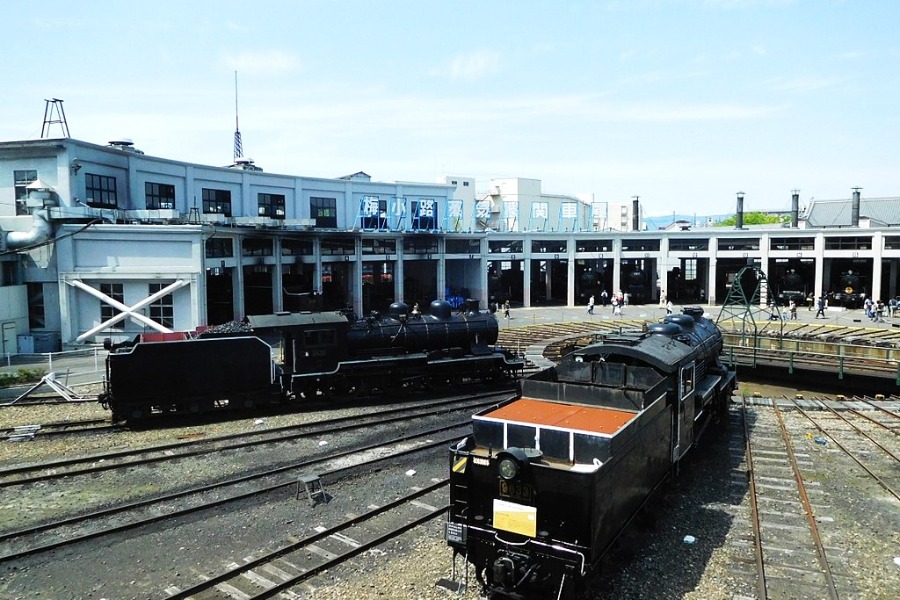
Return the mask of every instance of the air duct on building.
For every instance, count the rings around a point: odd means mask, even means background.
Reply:
[[[798,228],[799,224],[799,190],[792,190],[791,213],[791,228]]]
[[[853,189],[853,193],[851,207],[851,227],[859,227],[860,213],[860,190],[863,189],[858,187]]]
[[[25,248],[45,242],[50,239],[52,232],[52,228],[46,219],[39,213],[33,213],[33,225],[31,230],[27,232],[21,232],[15,231],[6,233],[6,247],[10,250],[17,250]]]
[[[744,205],[744,192],[738,192],[737,195],[736,218],[736,229],[743,229]]]

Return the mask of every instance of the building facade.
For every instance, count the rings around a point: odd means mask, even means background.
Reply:
[[[131,338],[140,332],[186,330],[280,310],[349,309],[359,315],[386,308],[395,300],[424,306],[437,297],[457,305],[468,298],[486,304],[508,300],[517,305],[578,305],[604,290],[625,295],[634,303],[656,302],[663,293],[678,303],[722,303],[738,270],[752,262],[767,272],[773,297],[786,290],[812,296],[843,289],[849,272],[866,294],[885,300],[900,293],[900,222],[884,207],[898,199],[855,202],[861,218],[846,225],[810,208],[819,221],[773,228],[680,228],[670,231],[641,231],[639,202],[611,203],[543,193],[538,179],[492,179],[487,190],[476,191],[473,178],[449,176],[437,183],[379,182],[362,172],[332,179],[267,173],[245,159],[229,167],[207,166],[148,156],[124,140],[102,146],[67,138],[0,143],[0,337],[4,354]]]

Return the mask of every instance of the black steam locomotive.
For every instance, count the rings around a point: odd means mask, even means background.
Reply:
[[[851,270],[842,273],[839,279],[838,285],[838,289],[828,294],[829,305],[838,306],[843,306],[849,309],[856,309],[862,307],[866,298],[866,289],[859,273]]]
[[[260,405],[333,396],[359,395],[400,390],[419,385],[443,385],[512,377],[520,374],[525,364],[505,350],[493,348],[499,330],[495,316],[474,309],[454,314],[447,301],[432,301],[429,314],[416,315],[403,303],[392,303],[387,317],[376,315],[354,322],[339,314],[294,313],[248,316],[242,326],[224,332],[212,329],[187,339],[158,341],[136,340],[108,347],[105,389],[98,400],[111,411],[113,420],[137,420],[159,413],[202,413],[226,407],[247,409]]]
[[[702,308],[690,307],[641,332],[613,337],[565,356],[559,364],[523,381],[521,397],[473,416],[473,434],[450,448],[450,508],[445,534],[448,544],[474,566],[483,593],[490,598],[549,598],[572,597],[637,512],[689,450],[708,423],[723,417],[735,385],[735,373],[719,361],[723,337],[713,322],[702,316]]]

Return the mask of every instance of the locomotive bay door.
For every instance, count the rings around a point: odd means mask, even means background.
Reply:
[[[676,424],[675,441],[673,452],[673,461],[678,461],[691,447],[693,440],[694,406],[694,380],[695,374],[694,363],[681,366],[679,371],[678,384],[678,413],[675,419]]]

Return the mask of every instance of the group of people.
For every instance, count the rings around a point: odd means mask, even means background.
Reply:
[[[612,312],[614,316],[622,316],[622,307],[626,304],[625,297],[621,294],[615,294],[610,297],[606,290],[602,290],[600,295],[601,303],[604,307],[609,303],[612,307]],[[593,315],[596,303],[595,300],[595,296],[592,294],[588,300],[587,313]]]
[[[867,297],[864,302],[864,310],[867,317],[874,322],[885,322],[884,320],[885,304],[880,300],[874,301],[870,298]],[[893,309],[891,309],[890,304],[888,308],[889,317],[893,318],[893,313],[896,309],[896,298],[891,301],[895,303]]]

